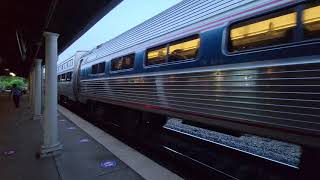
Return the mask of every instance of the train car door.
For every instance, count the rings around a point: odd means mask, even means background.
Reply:
[[[79,101],[80,85],[80,80],[81,74],[80,76],[81,70],[81,65],[83,61],[83,59],[80,59],[80,60],[77,65],[75,70],[74,71],[74,75],[73,88],[75,99],[77,101]]]

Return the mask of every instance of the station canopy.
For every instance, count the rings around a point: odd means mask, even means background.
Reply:
[[[0,24],[1,30],[0,37],[1,41],[0,46],[0,75],[8,75],[9,71],[15,73],[20,76],[27,76],[34,58],[40,58],[44,59],[44,42],[42,34],[45,31],[53,32],[60,34],[58,41],[58,52],[60,53],[64,50],[88,30],[105,15],[111,10],[123,0],[80,0],[76,1],[64,0],[5,0],[1,2],[0,11]]]

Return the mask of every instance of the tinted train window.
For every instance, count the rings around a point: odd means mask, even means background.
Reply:
[[[167,46],[162,46],[158,47],[147,50],[147,58],[146,65],[148,65],[161,64],[166,62],[167,52]]]
[[[291,42],[293,38],[293,31],[297,24],[297,13],[294,12],[290,13],[276,13],[266,16],[259,18],[254,19],[236,24],[232,25],[230,30],[229,45],[229,51],[234,52],[256,48],[264,47],[274,45],[282,44]]]
[[[200,39],[199,36],[192,36],[194,37],[189,37],[185,39],[177,41],[177,42],[170,43],[169,48],[169,54],[168,61],[175,61],[191,59],[196,58],[200,43]]]
[[[72,76],[72,72],[68,72],[66,75],[66,81],[71,81]]]
[[[65,74],[62,74],[61,77],[61,81],[65,81],[66,77]]]
[[[131,54],[129,55],[113,59],[111,62],[111,70],[114,71],[120,70],[129,69],[133,68],[134,64],[135,54]]]
[[[105,71],[105,62],[101,62],[103,63],[99,63],[98,66],[98,73],[104,73]]]
[[[105,71],[105,62],[101,62],[103,63],[100,63],[93,65],[92,66],[91,74],[95,74],[104,73]]]
[[[111,70],[114,71],[121,70],[122,69],[122,65],[123,61],[122,57],[117,58],[113,59],[112,58],[111,65]]]
[[[92,65],[91,74],[97,74],[98,70],[98,64],[94,64],[96,65]]]
[[[303,11],[302,19],[304,26],[304,35],[305,39],[307,39],[320,38],[320,5],[316,6],[315,6],[307,8]]]

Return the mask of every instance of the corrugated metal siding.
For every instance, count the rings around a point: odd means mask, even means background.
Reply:
[[[247,9],[254,6],[270,2],[276,2],[272,5],[276,5],[277,3],[290,2],[293,0],[241,0],[243,1],[235,0],[185,0],[154,17],[135,27],[115,38],[103,44],[99,49],[93,50],[93,54],[96,54],[96,58],[103,57],[136,45],[153,39],[192,25],[199,22],[204,21],[211,18],[223,18],[223,16],[229,15],[240,10]]]
[[[189,112],[195,114],[200,114],[215,117],[222,117],[228,119],[232,119],[238,123],[246,123],[277,128],[280,128],[282,133],[288,133],[292,132],[307,133],[316,136],[320,136],[320,95],[320,88],[319,84],[320,72],[320,63],[304,64],[293,64],[278,66],[265,66],[264,62],[258,62],[259,67],[250,68],[246,65],[237,69],[219,68],[219,70],[193,72],[185,71],[181,74],[177,73],[158,75],[139,76],[135,77],[112,78],[84,81],[81,82],[80,92],[83,97],[91,98],[108,103],[110,99],[116,101],[121,101],[127,103],[140,103],[141,105],[159,107],[174,110],[183,113]],[[285,141],[287,137],[284,134],[281,138]],[[279,130],[270,129],[271,133]]]
[[[59,82],[58,85],[58,95],[62,95],[67,97],[73,100],[74,100],[74,96],[72,84],[71,82]]]
[[[73,55],[72,57],[62,62],[57,65],[57,73],[59,74],[67,72],[70,72],[70,70],[73,70],[74,66],[74,59],[75,59]],[[67,63],[71,60],[72,62],[72,64]],[[62,66],[62,70],[61,68]]]

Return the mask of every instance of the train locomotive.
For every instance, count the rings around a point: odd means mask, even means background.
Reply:
[[[126,120],[122,123],[127,130],[135,130],[139,123],[150,124],[154,129],[164,124],[167,117],[175,117],[194,122],[213,128],[253,134],[287,141],[306,146],[320,148],[320,1],[290,0],[218,0],[214,1],[196,0],[185,0],[178,4],[122,34],[86,52],[78,52],[70,58],[58,64],[58,99],[69,100],[87,105],[92,112],[101,112],[121,116]],[[110,120],[106,115],[104,121]]]

